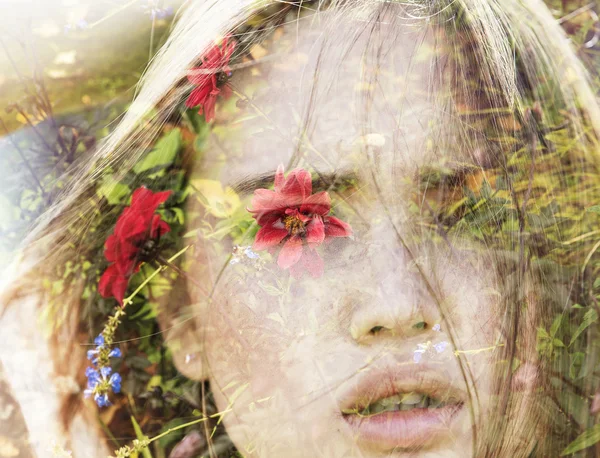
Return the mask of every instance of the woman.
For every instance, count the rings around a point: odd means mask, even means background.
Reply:
[[[78,458],[109,454],[95,417],[97,408],[120,400],[121,374],[134,369],[118,357],[130,350],[124,315],[138,316],[154,309],[176,368],[189,379],[208,383],[200,411],[189,424],[206,434],[210,454],[220,453],[210,439],[221,422],[239,454],[258,457],[355,456],[554,456],[595,423],[589,407],[595,388],[595,218],[584,210],[597,203],[596,179],[598,108],[582,67],[545,6],[540,1],[364,2],[193,2],[184,9],[175,30],[144,77],[139,95],[117,128],[30,237],[18,272],[4,292],[3,332],[12,342],[1,355],[41,457],[49,439],[58,440]],[[43,322],[28,335],[10,326],[21,313],[42,314],[52,332],[41,333]],[[13,349],[27,346],[44,365],[24,369]],[[32,380],[45,388],[40,400],[30,398]],[[84,343],[100,332],[86,362]],[[162,131],[156,149],[143,155]],[[69,274],[58,267],[72,260]],[[69,392],[64,380],[78,380]],[[84,388],[93,400],[81,402]],[[52,288],[61,275],[68,280]]]

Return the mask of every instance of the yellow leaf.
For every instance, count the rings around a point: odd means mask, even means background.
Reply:
[[[227,218],[233,215],[240,206],[241,202],[238,195],[229,187],[224,189],[219,181],[199,179],[192,181],[192,185],[200,194],[199,199],[205,206],[209,213],[219,218]]]

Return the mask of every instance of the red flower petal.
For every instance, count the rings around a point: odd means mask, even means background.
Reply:
[[[140,187],[133,192],[131,208],[137,211],[142,211],[151,214],[155,212],[159,205],[165,202],[171,194],[171,191],[164,191],[155,193],[145,187]]]
[[[310,247],[313,248],[323,242],[325,238],[325,232],[323,220],[319,216],[315,216],[306,226],[306,240]]]
[[[154,239],[162,237],[166,233],[170,232],[170,226],[166,222],[162,220],[160,215],[156,214],[153,216],[152,223],[150,233],[150,238]]]
[[[253,250],[258,251],[263,250],[278,244],[289,234],[287,229],[283,228],[277,228],[272,225],[266,225],[260,229],[257,233],[255,241],[253,245]]]
[[[284,214],[286,209],[290,206],[299,205],[300,201],[295,201],[291,199],[287,199],[278,193],[270,190],[263,189],[259,189],[254,192],[254,196],[251,203],[252,209],[250,210],[254,215],[259,225],[263,226],[272,222],[278,219]]]
[[[283,164],[280,164],[277,169],[275,176],[274,183],[274,188],[277,193],[280,193],[283,186],[285,182],[284,169],[284,168]]]
[[[149,230],[150,223],[153,213],[146,214],[139,212],[134,212],[130,211],[122,214],[117,223],[114,233],[120,242],[142,238],[145,238]]]
[[[188,71],[187,78],[190,83],[196,86],[195,90],[209,88],[209,92],[213,87],[216,87],[216,76],[213,69],[202,66],[203,67],[195,67]]]
[[[300,262],[293,265],[289,268],[290,275],[295,279],[297,280],[301,279],[304,273],[305,269],[305,267]]]
[[[324,262],[320,255],[318,254],[316,250],[309,249],[304,251],[301,261],[303,266],[309,273],[313,278],[318,278],[322,276],[324,272]]]
[[[233,94],[233,92],[231,88],[227,83],[220,88],[220,94],[222,98],[227,99]]]
[[[118,257],[118,246],[117,237],[113,234],[106,239],[105,244],[105,255],[106,259],[110,262],[115,262]]]
[[[140,250],[146,240],[150,238],[158,238],[163,234],[170,231],[170,226],[155,213],[158,206],[167,200],[172,191],[167,191],[155,193],[144,187],[135,190],[132,196],[132,204],[124,209],[117,222],[113,234],[108,237],[105,243],[105,258],[112,263],[102,275],[99,285],[99,292],[105,297],[113,296],[122,302],[130,276],[139,270],[140,263],[138,259]]]
[[[281,189],[281,194],[289,198],[296,199],[300,199],[300,203],[312,193],[312,180],[309,172],[303,169],[296,169],[290,172],[284,184]]]
[[[109,266],[103,274],[99,282],[98,289],[99,293],[105,298],[113,296],[117,299],[120,304],[122,304],[128,284],[128,277],[120,274],[114,264]]]
[[[217,96],[220,91],[217,89],[212,91],[206,99],[204,103],[203,110],[204,108],[204,114],[206,122],[210,122],[214,119]]]
[[[208,80],[198,87],[193,90],[186,101],[186,106],[189,108],[193,108],[198,106],[203,107],[207,99],[214,88],[216,84],[210,84],[212,80]]]
[[[303,247],[303,243],[301,238],[293,236],[285,243],[279,254],[278,259],[278,263],[279,267],[283,269],[287,269],[298,262],[302,255]]]
[[[324,219],[325,237],[347,237],[352,235],[352,230],[350,225],[342,221],[337,218],[332,216],[329,216]]]
[[[300,208],[300,211],[304,213],[312,213],[324,216],[328,214],[331,208],[331,202],[329,194],[326,192],[320,192],[315,194],[311,195],[305,199]]]
[[[324,272],[324,261],[315,250],[306,249],[303,253],[299,262],[292,266],[291,266],[289,270],[292,277],[298,280],[302,277],[306,270],[313,278],[318,278],[322,276]]]

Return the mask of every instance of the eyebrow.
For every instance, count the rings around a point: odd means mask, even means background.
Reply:
[[[351,171],[343,170],[342,171],[331,173],[319,173],[313,177],[312,182],[313,191],[315,190],[319,191],[326,190],[337,191],[344,187],[353,185],[359,180],[357,175]],[[231,185],[231,188],[238,194],[242,195],[249,194],[260,188],[270,188],[274,183],[275,177],[275,173],[266,173],[249,177],[245,177],[240,179]]]

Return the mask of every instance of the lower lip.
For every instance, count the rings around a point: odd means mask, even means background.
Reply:
[[[452,422],[462,408],[462,404],[433,409],[425,408],[419,408],[407,411],[401,411],[383,412],[372,416],[344,415],[344,419],[352,428],[358,441],[385,450],[411,448],[420,448],[438,440],[449,433]]]

